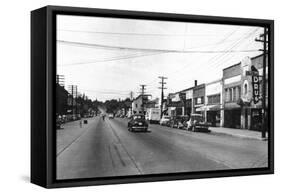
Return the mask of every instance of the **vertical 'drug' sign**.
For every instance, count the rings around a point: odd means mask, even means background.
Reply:
[[[252,79],[253,95],[253,100],[254,104],[257,104],[259,101],[260,97],[260,93],[259,78],[259,73],[257,69],[255,68],[257,67],[251,66],[252,75]]]

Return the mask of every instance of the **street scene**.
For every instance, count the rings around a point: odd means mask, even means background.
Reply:
[[[89,119],[88,125],[83,125],[82,129],[77,122],[68,123],[65,129],[57,131],[58,138],[57,147],[57,165],[58,163],[57,175],[57,179],[102,177],[111,176],[138,175],[145,174],[183,172],[214,170],[265,167],[267,166],[267,142],[253,139],[235,137],[222,134],[209,134],[188,132],[154,124],[150,124],[148,132],[139,132],[133,133],[128,131],[127,126],[127,119],[123,118],[119,118],[109,119],[107,116],[103,122],[102,117],[96,117]]]
[[[68,179],[89,178],[188,172],[214,171],[236,169],[263,168],[268,167],[268,106],[268,61],[267,48],[268,32],[266,28],[251,26],[241,26],[180,22],[71,16],[57,15],[57,61],[56,94],[56,176],[58,180]]]

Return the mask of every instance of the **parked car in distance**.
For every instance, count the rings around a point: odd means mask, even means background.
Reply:
[[[56,129],[62,129],[62,123],[63,125],[62,117],[59,115],[57,115],[56,118]]]
[[[189,116],[176,116],[172,117],[169,123],[169,126],[173,128],[183,129],[185,125],[185,124],[189,118]]]
[[[200,114],[192,114],[191,113],[190,118],[186,123],[186,126],[187,130],[197,132],[210,132],[209,128],[210,124],[210,123],[205,122],[203,116]]]
[[[168,125],[170,121],[171,117],[169,116],[164,115],[164,117],[163,115],[159,122],[159,124],[164,126],[168,126]]]
[[[148,123],[145,119],[145,116],[142,114],[134,114],[136,115],[132,115],[129,120],[128,125],[128,130],[133,132],[136,131],[146,131],[147,133],[148,129]]]
[[[108,116],[109,119],[113,119],[114,118],[114,114],[113,113],[109,113]]]

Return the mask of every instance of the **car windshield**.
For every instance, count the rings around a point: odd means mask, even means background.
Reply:
[[[140,115],[137,115],[133,116],[134,121],[135,120],[138,119],[144,119],[144,116]]]

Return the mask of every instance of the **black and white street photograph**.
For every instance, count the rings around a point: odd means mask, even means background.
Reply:
[[[56,127],[56,177],[57,180],[124,176],[215,171],[238,169],[255,169],[268,167],[269,134],[268,65],[268,28],[257,26],[168,21],[68,15],[58,14],[56,18]]]

